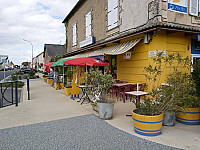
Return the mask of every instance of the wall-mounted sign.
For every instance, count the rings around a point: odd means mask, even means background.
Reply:
[[[200,41],[200,34],[198,34],[197,37],[198,41]]]
[[[94,36],[91,36],[89,37],[83,41],[82,41],[79,43],[81,48],[91,44],[94,44],[95,43],[95,39]]]
[[[187,4],[188,0],[168,0],[168,10],[175,11],[179,13],[187,14]]]
[[[158,53],[163,53],[161,55],[162,57],[166,57],[166,50],[158,50]]]
[[[148,53],[148,57],[155,57],[157,55],[157,51],[156,50],[154,51],[149,51]]]
[[[131,57],[131,52],[127,52],[123,54],[123,59],[130,59]]]
[[[162,55],[162,57],[166,57],[166,50],[157,50],[159,51],[155,50],[153,51],[149,51],[148,53],[148,57],[156,57],[157,55],[157,53],[162,53],[161,57]]]

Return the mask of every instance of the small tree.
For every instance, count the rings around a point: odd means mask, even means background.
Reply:
[[[184,68],[189,70],[190,64],[189,56],[184,58],[178,53],[176,54],[171,54],[165,57],[162,56],[162,53],[158,53],[157,57],[153,58],[153,64],[151,64],[144,69],[146,73],[146,77],[149,82],[150,85],[152,86],[150,90],[150,97],[145,102],[140,104],[140,107],[143,112],[141,113],[150,115],[159,114],[160,112],[167,111],[173,111],[177,109],[178,109],[178,104],[183,104],[183,101],[187,99],[191,101],[192,95],[191,94],[194,90],[191,80],[191,75],[187,73],[183,73]],[[166,80],[167,86],[161,86],[160,88],[160,81],[167,69],[168,69],[170,73],[166,74]]]
[[[109,96],[111,96],[111,87],[113,82],[114,82],[111,74],[109,74],[106,72],[104,72],[104,75],[101,70],[95,69],[97,70],[93,70],[91,73],[87,73],[86,76],[86,80],[87,92],[88,92],[99,102],[108,102]]]

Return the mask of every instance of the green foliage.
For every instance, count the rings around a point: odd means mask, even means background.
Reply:
[[[71,81],[73,77],[73,71],[69,70],[65,72],[66,75],[69,80]]]
[[[18,76],[14,74],[11,75],[11,80],[13,81],[18,80]]]
[[[141,103],[139,107],[140,107],[143,113],[150,115],[159,114],[160,112],[169,111],[175,111],[180,108],[180,106],[183,108],[188,106],[189,105],[193,105],[192,103],[196,100],[195,91],[193,83],[191,79],[191,75],[182,71],[186,68],[190,69],[190,61],[188,57],[183,58],[179,53],[175,54],[171,54],[165,57],[162,57],[162,53],[158,53],[157,57],[153,58],[153,64],[151,64],[147,67],[145,67],[146,75],[146,77],[149,82],[152,86],[152,88],[150,91],[150,97],[142,103]],[[161,87],[159,86],[161,77],[165,77],[163,75],[167,68],[169,69],[169,73],[165,76],[167,85]]]
[[[59,55],[52,57],[50,61],[51,62],[55,62],[62,58],[62,56],[57,56]]]
[[[27,62],[22,62],[23,67],[24,66],[28,66],[29,63]]]
[[[111,88],[112,84],[114,81],[111,74],[109,74],[106,72],[104,72],[104,75],[101,70],[95,69],[97,70],[93,70],[91,73],[87,73],[86,76],[86,80],[87,92],[89,92],[92,96],[96,98],[97,101],[102,102],[108,102],[109,98],[108,98],[111,94]]]
[[[25,79],[27,79],[27,76],[22,77]]]
[[[20,88],[24,86],[24,82],[19,81],[17,82],[18,88]],[[11,87],[11,83],[3,83],[2,86],[5,87]],[[15,87],[15,83],[13,83],[13,87]]]
[[[31,77],[35,75],[35,71],[31,70],[29,73],[30,78]]]

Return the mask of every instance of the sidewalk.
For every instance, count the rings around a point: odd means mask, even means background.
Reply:
[[[30,82],[31,98],[30,102],[27,100],[27,96],[26,87],[24,87],[24,92],[23,103],[19,103],[19,107],[12,106],[0,109],[0,129],[3,129],[13,127],[38,123],[45,122],[62,119],[70,118],[79,116],[81,117],[85,115],[92,114],[98,115],[92,108],[90,104],[85,104],[81,105],[75,101],[64,95],[62,90],[57,91],[49,85],[45,83],[41,80],[31,80]],[[106,122],[119,129],[136,136],[147,140],[166,145],[184,149],[188,149],[195,150],[199,149],[200,145],[200,126],[188,126],[177,123],[172,127],[163,127],[162,133],[160,136],[152,137],[147,137],[141,136],[137,134],[133,131],[133,125],[131,117],[124,116],[131,113],[131,111],[134,107],[133,103],[126,101],[126,103],[122,103],[122,101],[118,101],[115,105],[113,118],[111,120],[107,120]]]

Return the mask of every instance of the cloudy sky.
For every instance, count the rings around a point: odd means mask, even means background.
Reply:
[[[22,40],[25,39],[29,41],[33,44],[34,53],[33,51],[33,56],[37,55],[43,51],[45,43],[50,44],[65,44],[65,30],[64,25],[62,22],[67,15],[73,7],[77,2],[79,0],[0,0],[0,55],[9,55],[9,60],[14,62],[14,64],[20,64],[24,61],[31,61],[32,52],[31,51],[31,44],[28,42]]]

